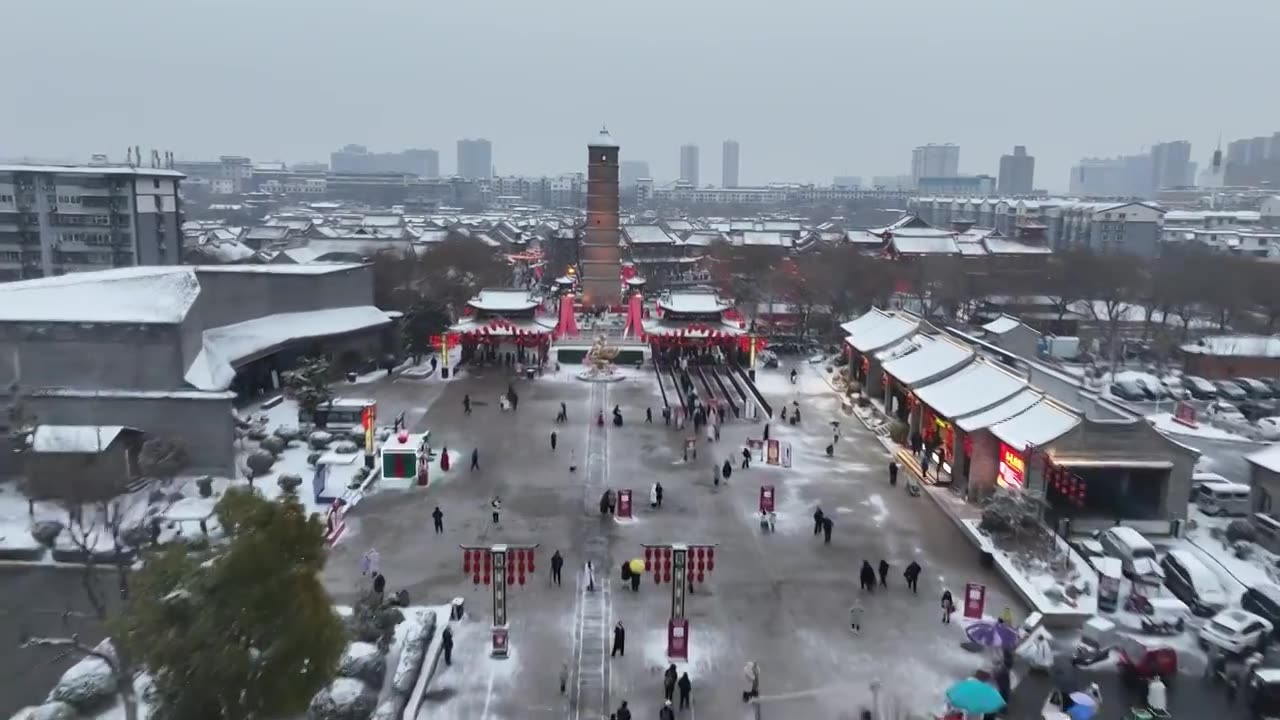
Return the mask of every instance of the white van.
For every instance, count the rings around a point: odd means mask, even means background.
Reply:
[[[363,429],[363,421],[362,416],[365,407],[375,405],[375,400],[360,398],[339,398],[331,401],[321,408],[317,409],[316,415],[325,415],[324,428],[329,431],[348,432],[354,432]],[[317,427],[316,419],[311,413],[299,408],[299,425],[301,429],[309,430]]]
[[[1164,579],[1164,572],[1158,561],[1154,546],[1137,531],[1132,528],[1121,526],[1114,526],[1101,533],[1099,540],[1107,554],[1120,559],[1124,576],[1132,578]]]
[[[1210,481],[1201,483],[1193,501],[1202,512],[1209,515],[1234,516],[1241,516],[1248,515],[1251,510],[1251,492],[1249,486],[1227,481]]]

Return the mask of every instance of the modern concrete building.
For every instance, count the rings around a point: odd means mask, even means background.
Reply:
[[[680,178],[681,182],[687,183],[696,189],[700,186],[699,177],[700,162],[699,155],[699,147],[694,144],[687,144],[680,147]]]
[[[371,174],[394,173],[408,174],[420,177],[439,177],[439,155],[436,150],[411,148],[398,152],[370,152],[364,145],[348,145],[330,155],[331,172],[343,174]]]
[[[1156,188],[1152,154],[1142,153],[1137,155],[1109,158],[1085,158],[1072,168],[1068,191],[1075,196],[1106,198],[1153,198]]]
[[[489,179],[493,174],[492,144],[486,139],[463,139],[457,141],[457,175],[467,179]]]
[[[620,167],[620,183],[622,188],[632,188],[636,187],[642,178],[652,178],[648,161],[631,160],[626,161],[622,161]]]
[[[1189,184],[1188,179],[1194,176],[1190,169],[1191,143],[1187,141],[1160,142],[1151,147],[1152,168],[1152,185],[1154,189],[1181,187]]]
[[[993,194],[996,189],[996,179],[988,175],[975,175],[971,176],[924,176],[916,178],[916,186],[921,194],[964,196],[972,196],[983,197]]]
[[[862,176],[834,176],[832,184],[833,188],[855,189],[862,186]]]
[[[959,175],[958,166],[960,147],[954,144],[931,144],[917,147],[913,150],[911,172],[913,184],[917,184],[919,179],[925,177],[954,177]]]
[[[127,268],[0,284],[0,406],[10,406],[15,385],[28,411],[42,425],[118,427],[179,437],[189,446],[193,472],[233,473],[234,399],[279,391],[281,372],[292,368],[302,355],[322,353],[330,358],[336,374],[398,352],[394,317],[374,307],[372,266],[350,264],[149,267]],[[12,471],[12,453],[0,450],[0,474]]]
[[[1033,191],[1035,158],[1027,154],[1026,146],[1014,146],[1012,154],[1002,155],[1000,162],[997,191],[1003,195],[1027,195]]]
[[[0,165],[0,280],[40,278],[88,270],[145,265],[170,265],[179,263],[182,253],[180,182],[184,175],[176,170],[122,166],[72,166]]]
[[[740,147],[738,142],[734,140],[725,140],[722,147],[722,188],[734,188],[739,187],[739,177]]]
[[[586,221],[581,252],[581,281],[584,307],[613,306],[621,305],[621,257],[619,207],[619,146],[605,128],[589,142],[586,212]]]

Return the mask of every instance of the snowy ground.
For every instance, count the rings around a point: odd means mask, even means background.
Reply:
[[[432,430],[433,442],[468,456],[479,447],[481,470],[459,467],[426,490],[382,491],[366,498],[350,517],[349,537],[333,554],[323,580],[339,598],[353,594],[360,554],[377,546],[391,588],[408,587],[415,601],[446,602],[453,596],[465,597],[472,620],[455,629],[455,666],[441,673],[429,696],[430,717],[521,718],[564,717],[569,707],[583,708],[572,692],[561,698],[556,680],[561,661],[573,665],[574,683],[592,669],[579,666],[574,639],[584,621],[578,578],[584,544],[602,536],[610,560],[596,574],[610,589],[591,598],[607,603],[606,628],[621,620],[628,629],[627,655],[605,662],[610,711],[626,699],[637,717],[654,716],[660,705],[670,587],[645,579],[638,595],[620,585],[617,569],[623,560],[642,555],[644,543],[717,543],[716,569],[687,601],[693,650],[687,666],[694,686],[695,712],[709,718],[751,716],[741,703],[742,665],[753,658],[763,666],[764,711],[810,717],[837,717],[870,700],[869,683],[876,678],[923,710],[933,710],[945,686],[987,660],[960,649],[961,627],[940,625],[937,600],[944,586],[956,593],[969,580],[989,585],[989,608],[1011,606],[1019,619],[1027,612],[993,573],[977,568],[977,552],[933,503],[886,485],[887,452],[854,418],[839,414],[838,402],[819,375],[823,367],[800,364],[801,384],[787,382],[788,368],[760,373],[759,385],[773,404],[799,399],[806,419],[800,428],[771,424],[771,437],[792,443],[794,467],[738,469],[743,438],[761,436],[764,423],[730,422],[716,446],[699,439],[697,461],[681,462],[682,434],[663,426],[653,370],[623,370],[624,380],[608,386],[591,406],[592,386],[574,378],[580,368],[568,366],[530,383],[497,368],[448,380],[395,385],[400,402],[429,408],[410,428]],[[462,574],[459,543],[539,542],[536,574],[509,593],[513,658],[498,661],[487,657],[491,591]],[[598,494],[584,491],[587,434],[595,412],[617,404],[627,420],[624,428],[609,427],[602,468],[610,487],[633,489],[637,519],[623,524],[598,515]],[[876,563],[890,561],[889,589],[862,598],[864,631],[856,637],[847,628],[848,609],[857,593],[857,570],[863,559]],[[755,511],[761,484],[774,484],[778,500],[778,533],[762,536]],[[836,520],[830,547],[812,534],[811,514],[818,504]],[[900,572],[914,558],[925,567],[918,597],[906,592]],[[558,548],[567,557],[563,588],[548,586],[548,557]],[[734,456],[734,473],[728,484],[713,488],[711,464]],[[518,412],[499,412],[496,397],[513,381],[520,398]],[[644,497],[654,479],[665,485],[664,508],[651,511]],[[824,457],[833,418],[842,421],[835,460]],[[892,675],[880,665],[888,655],[914,668],[909,675]],[[486,505],[495,493],[504,501],[501,523],[493,526]],[[437,504],[444,513],[445,535],[433,535],[429,515]],[[563,400],[571,422],[557,426],[551,421]],[[462,414],[464,394],[473,398],[474,415]],[[559,450],[551,453],[550,431],[558,432]],[[654,408],[655,425],[642,423],[648,407]],[[567,472],[571,451],[580,471]]]
[[[1175,421],[1173,415],[1167,411],[1146,416],[1147,420],[1152,423],[1155,428],[1165,433],[1173,435],[1216,440],[1242,442],[1254,442],[1251,438],[1209,424],[1207,420],[1200,420],[1194,428]]]

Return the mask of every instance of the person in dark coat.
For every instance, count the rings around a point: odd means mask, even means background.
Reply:
[[[830,544],[833,527],[833,520],[828,516],[824,516],[822,526],[824,538],[824,544]]]
[[[632,573],[630,579],[632,591],[638,593],[642,577],[640,573]]]
[[[561,586],[561,576],[564,560],[558,548],[551,558],[551,582],[557,586]]]
[[[785,422],[787,421],[787,410],[785,405],[782,405],[780,412],[780,419]]]
[[[659,712],[659,720],[675,720],[676,717],[675,712],[672,707],[672,700],[667,699]]]
[[[749,448],[744,447],[742,450],[742,456],[743,458],[741,468],[744,470],[749,468],[750,464],[750,452]]]
[[[662,504],[664,491],[663,487],[660,482],[655,483],[655,489],[656,503],[658,508],[661,508]]]
[[[909,445],[913,456],[919,456],[922,443],[921,435],[917,432],[911,434]]]
[[[632,715],[630,710],[626,701],[622,701],[616,713],[616,720],[632,720]]]
[[[669,702],[673,699],[675,688],[677,681],[677,670],[675,664],[670,664],[664,673],[664,699]]]
[[[890,569],[890,565],[886,560],[882,559],[879,563],[878,570],[879,581],[880,587],[887,588],[887,576]]]
[[[834,455],[834,444],[828,444],[825,449],[826,456],[830,458]]]
[[[478,448],[474,448],[471,458],[471,470],[473,471],[479,469]]]
[[[732,470],[732,465],[730,461],[726,460],[723,465],[722,469],[722,473],[723,479],[727,482],[731,476]]]
[[[687,672],[682,674],[677,683],[679,691],[679,709],[690,708],[691,682]]]
[[[618,655],[625,655],[625,630],[621,621],[618,621],[613,631],[613,640],[611,653],[611,657]],[[625,702],[623,706],[625,709]]]
[[[437,505],[433,510],[432,514],[434,529],[435,533],[439,534],[443,533],[443,513]]]
[[[558,437],[557,433],[553,430],[550,434],[550,445],[553,452],[556,450]]]
[[[821,508],[819,506],[812,515],[815,523],[813,535],[819,535],[823,530],[824,520],[825,516]]]
[[[465,394],[463,399],[464,411],[465,414],[470,415],[472,412],[472,405],[471,400],[469,394]]]
[[[891,460],[889,464],[888,471],[889,482],[891,486],[896,486],[898,471],[898,466],[896,461]]]
[[[499,521],[501,506],[501,502],[499,497],[495,495],[490,504],[491,505],[492,519],[493,523],[497,524]]]
[[[647,406],[646,411],[646,417],[645,422],[649,424],[653,423],[652,408]]]
[[[864,560],[860,573],[860,581],[861,589],[865,591],[874,592],[876,581],[876,575],[875,571],[869,562]]]
[[[942,624],[950,624],[950,619],[955,607],[953,598],[949,590],[944,590],[941,599],[940,603],[942,611]]]
[[[913,561],[907,567],[904,572],[904,578],[906,579],[907,585],[911,590],[913,594],[917,593],[918,581],[922,568],[917,562]]]
[[[921,477],[924,478],[927,476],[927,472],[929,468],[930,456],[927,448],[922,455],[920,463],[921,467]]]
[[[447,666],[451,665],[451,658],[453,647],[453,635],[451,629],[447,625],[443,631],[442,640],[442,648],[445,662]]]

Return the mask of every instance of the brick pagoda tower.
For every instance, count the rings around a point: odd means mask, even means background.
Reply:
[[[621,257],[619,215],[619,146],[605,128],[588,145],[589,155],[586,203],[587,217],[581,252],[581,283],[584,308],[622,305],[621,278]]]

